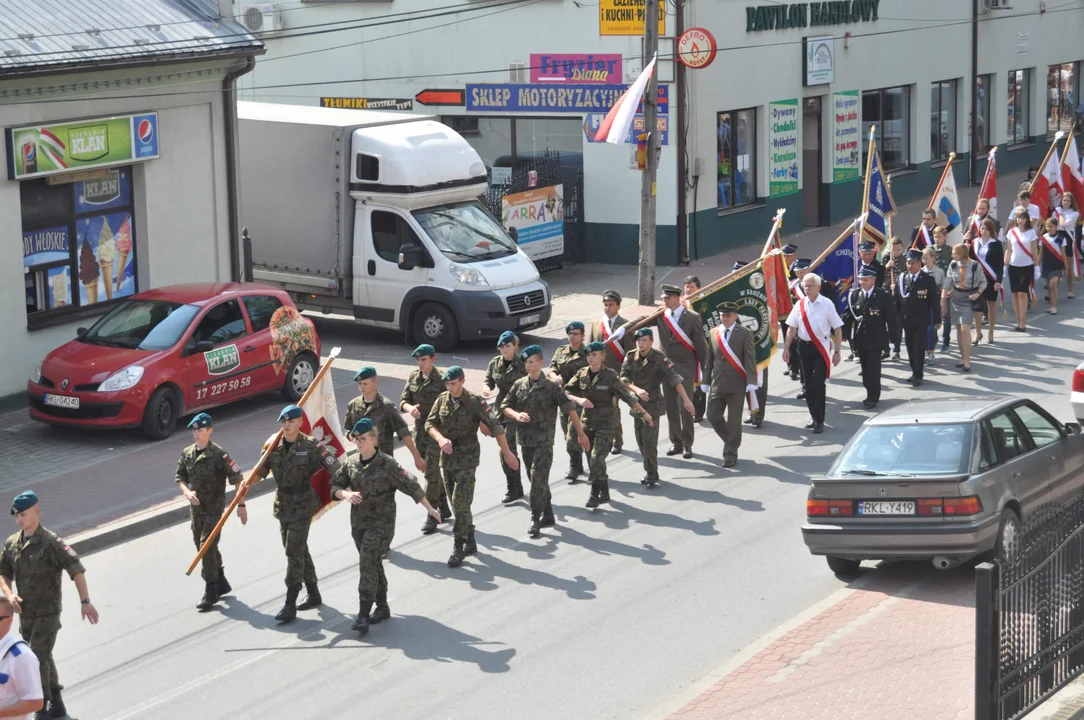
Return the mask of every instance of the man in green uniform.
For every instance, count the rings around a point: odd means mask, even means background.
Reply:
[[[497,344],[500,354],[489,362],[485,377],[485,383],[489,390],[496,390],[497,394],[492,407],[499,408],[514,382],[526,375],[523,360],[516,355],[518,341],[514,333],[506,330],[500,337]],[[501,501],[504,505],[524,497],[520,469],[513,470],[505,464],[502,456],[501,463],[507,480],[507,494]],[[505,429],[505,438],[513,453],[516,453],[517,432],[516,423],[498,412],[499,419]]]
[[[694,381],[707,382],[702,373],[708,351],[701,316],[682,304],[681,289],[675,285],[663,284],[662,289],[664,308],[656,324],[660,349],[672,363],[683,379],[682,385],[686,395],[692,396],[694,392]],[[693,412],[688,412],[679,405],[679,395],[676,389],[666,384],[663,389],[671,445],[666,455],[682,454],[685,459],[692,458],[695,424],[695,401]]]
[[[287,594],[285,604],[275,618],[279,623],[287,623],[295,619],[297,611],[314,608],[322,605],[317,576],[307,543],[312,517],[320,508],[320,498],[310,484],[312,476],[323,468],[333,475],[340,465],[333,453],[300,431],[304,418],[302,408],[290,404],[282,410],[278,418],[283,432],[281,441],[272,451],[266,463],[256,471],[256,477],[261,480],[269,474],[274,476],[277,486],[274,504],[274,515],[280,524],[280,533],[287,560],[286,580]],[[300,603],[296,603],[303,581],[308,596]]]
[[[395,494],[397,490],[411,497],[416,503],[421,502],[431,517],[439,518],[440,514],[430,503],[413,475],[402,468],[391,455],[378,450],[379,434],[371,418],[361,418],[349,431],[359,453],[340,467],[331,480],[331,497],[350,503],[350,520],[352,537],[359,554],[359,614],[351,629],[365,635],[371,623],[378,623],[391,617],[387,599],[388,585],[381,558],[389,549],[394,536],[396,513]],[[376,609],[369,615],[375,600]]]
[[[441,451],[440,466],[455,516],[453,553],[448,560],[448,567],[459,567],[465,556],[477,552],[471,506],[474,492],[475,476],[480,457],[480,449],[478,440],[479,424],[483,423],[497,441],[507,465],[514,469],[519,469],[519,461],[506,442],[504,427],[500,424],[494,411],[483,398],[464,389],[465,373],[461,366],[451,366],[445,371],[443,378],[446,388],[433,405],[424,427]]]
[[[653,337],[651,327],[642,327],[635,332],[636,349],[627,355],[621,369],[621,379],[638,398],[650,416],[650,423],[641,416],[634,419],[636,440],[643,458],[643,463],[646,473],[641,483],[653,488],[660,480],[658,473],[658,451],[659,419],[664,405],[661,388],[663,384],[677,392],[687,413],[691,416],[695,409],[684,385],[684,378],[678,373],[667,356],[653,347]]]
[[[220,447],[211,441],[214,422],[208,413],[198,413],[187,426],[192,432],[194,443],[183,450],[176,469],[175,480],[182,494],[190,504],[190,523],[197,551],[201,547],[221,517],[225,508],[225,485],[226,481],[235,486],[243,480],[239,465]],[[233,591],[223,572],[222,558],[218,548],[219,534],[203,557],[201,574],[205,584],[205,594],[196,607],[202,611],[209,610],[221,597]],[[238,505],[238,515],[243,525],[247,523],[247,510],[243,502]]]
[[[523,455],[523,460],[531,487],[530,499],[532,520],[529,530],[530,537],[538,538],[541,528],[555,525],[549,485],[549,474],[552,464],[558,408],[568,416],[583,450],[590,450],[590,443],[584,431],[574,404],[557,384],[542,374],[543,363],[542,348],[536,344],[524,349],[521,355],[527,375],[514,383],[501,404],[501,414],[518,425],[517,432]]]
[[[605,365],[618,374],[626,355],[633,346],[632,338],[626,336],[624,325],[628,321],[619,314],[623,298],[616,290],[606,289],[602,295],[604,313],[600,319],[592,323],[587,340],[591,342],[602,342],[605,346]],[[623,447],[623,436],[621,424],[617,423],[613,430],[612,454],[620,454]]]
[[[413,441],[425,462],[426,496],[431,505],[440,508],[440,523],[447,522],[452,516],[445,488],[441,478],[440,463],[440,449],[425,430],[425,424],[434,402],[444,390],[441,373],[435,366],[436,350],[431,344],[421,344],[411,353],[417,363],[417,370],[411,372],[401,394],[399,409],[413,417]],[[423,535],[437,531],[438,521],[429,515],[422,528]]]
[[[427,467],[426,461],[421,455],[400,412],[378,390],[378,380],[376,368],[366,365],[353,378],[358,384],[360,395],[352,400],[348,405],[343,425],[348,439],[352,439],[352,429],[360,419],[369,418],[377,430],[380,451],[389,455],[394,455],[394,439],[397,435],[412,454],[416,468],[424,473]]]
[[[81,601],[81,617],[96,625],[100,616],[90,601],[84,568],[74,550],[61,538],[40,524],[40,508],[37,495],[31,490],[16,496],[10,510],[21,530],[7,539],[0,554],[0,590],[20,616],[20,635],[39,659],[43,693],[47,708],[37,712],[38,718],[64,718],[67,713],[61,694],[62,689],[53,656],[57,633],[61,627],[61,571],[66,571],[75,583]],[[18,591],[18,595],[11,588],[13,581]]]
[[[580,369],[587,366],[586,349],[584,344],[585,332],[584,324],[579,321],[573,321],[565,328],[569,343],[558,348],[552,357],[548,372],[548,378],[560,388],[564,387]],[[580,475],[584,474],[583,459],[583,452],[570,430],[570,415],[562,408],[560,414],[560,424],[570,461],[568,471],[565,477],[571,484],[575,483]]]
[[[587,345],[588,366],[578,371],[565,388],[575,403],[585,410],[584,417],[585,432],[591,444],[589,459],[591,495],[585,507],[593,509],[610,500],[606,467],[606,459],[614,439],[614,428],[620,424],[619,410],[615,404],[615,397],[625,401],[650,424],[654,422],[648,413],[626,387],[616,372],[604,364],[606,349],[602,342],[592,342]]]

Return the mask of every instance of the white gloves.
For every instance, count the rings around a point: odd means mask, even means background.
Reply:
[[[1038,281],[1041,277],[1041,269],[1037,264],[1034,268],[1034,279]]]
[[[757,385],[755,384],[750,384],[746,386],[746,392],[755,392],[757,389]]]
[[[710,390],[710,385],[705,384],[701,384],[700,389],[702,393],[707,394]]]
[[[612,336],[613,340],[619,341],[625,334],[626,330],[624,326],[622,326],[615,331]]]

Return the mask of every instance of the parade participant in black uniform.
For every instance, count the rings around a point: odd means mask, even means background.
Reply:
[[[695,410],[693,422],[698,424],[703,420],[706,409],[707,401],[707,396],[700,386],[695,386],[693,393],[693,402]],[[699,277],[694,275],[688,275],[683,282],[683,303],[689,310],[691,308],[685,299],[689,297],[700,290],[702,286]]]
[[[906,271],[897,280],[897,290],[898,302],[901,312],[901,323],[904,333],[912,375],[906,380],[916,387],[922,384],[926,351],[928,330],[939,304],[940,291],[934,278],[929,274],[922,272],[922,251],[912,249],[906,253]]]
[[[867,266],[859,270],[859,287],[852,290],[849,296],[849,308],[848,315],[852,323],[852,344],[861,364],[861,373],[867,396],[862,403],[868,408],[874,408],[880,400],[882,352],[886,340],[898,324],[894,304],[886,291],[876,284],[877,273],[875,269]]]
[[[862,269],[872,269],[875,273],[875,282],[877,287],[883,287],[885,280],[885,268],[876,258],[877,244],[869,240],[859,243],[859,278]],[[853,342],[853,337],[848,336],[848,327],[844,328],[845,337],[850,338],[851,353],[846,360],[853,362],[856,358],[857,352]],[[849,312],[848,317],[844,318],[848,326],[853,324]]]
[[[897,291],[899,278],[906,272],[903,241],[898,237],[893,237],[888,248],[882,258],[882,262],[886,270],[885,285],[896,304],[897,313],[899,313],[899,296]],[[890,336],[890,344],[886,344],[884,354],[887,359],[890,345],[893,360],[900,360],[900,348],[902,340],[901,332],[898,328],[896,333]]]

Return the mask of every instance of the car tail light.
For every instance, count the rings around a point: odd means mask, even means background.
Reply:
[[[1084,369],[1077,369],[1074,373],[1072,383],[1072,392],[1084,392]]]
[[[968,496],[957,498],[943,498],[944,512],[944,516],[954,516],[973,515],[982,512],[982,505],[980,499],[976,496]]]
[[[853,501],[847,500],[823,500],[807,499],[807,517],[846,517],[853,516]]]
[[[943,508],[942,499],[938,498],[936,499],[919,499],[917,502],[917,514],[920,516],[943,516]]]

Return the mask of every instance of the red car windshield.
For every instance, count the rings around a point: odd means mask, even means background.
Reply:
[[[199,311],[198,306],[153,300],[131,300],[119,306],[97,322],[79,340],[86,343],[114,347],[157,351],[169,348],[180,339]]]

